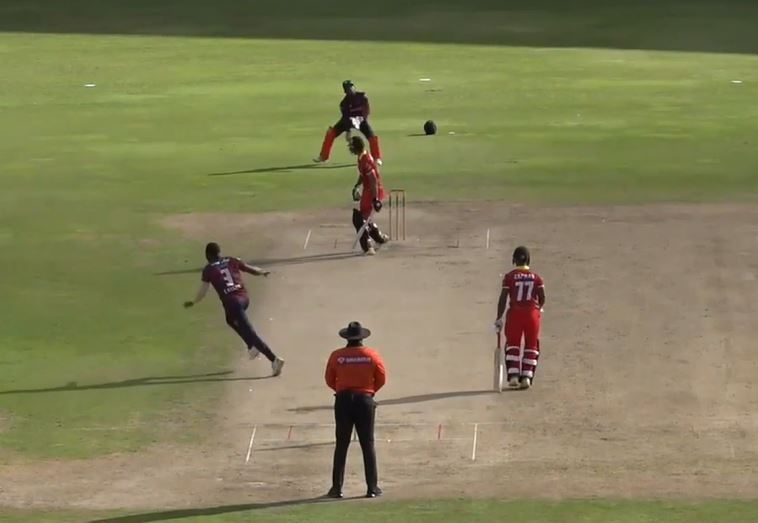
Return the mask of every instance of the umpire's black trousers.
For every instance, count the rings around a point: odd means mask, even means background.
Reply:
[[[354,426],[357,433],[363,455],[366,482],[369,491],[376,491],[378,484],[378,478],[374,440],[374,427],[376,403],[370,394],[348,391],[341,391],[336,396],[334,407],[336,427],[336,443],[334,455],[332,489],[341,492],[343,485],[347,455]]]

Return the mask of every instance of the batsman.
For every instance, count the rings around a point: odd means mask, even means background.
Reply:
[[[544,283],[541,277],[530,269],[530,253],[527,247],[519,246],[513,251],[512,262],[516,267],[505,275],[497,308],[496,331],[501,332],[504,326],[506,341],[505,360],[509,389],[527,389],[531,387],[537,365],[540,352],[539,340],[541,313],[546,300]],[[502,318],[505,313],[505,325]],[[522,338],[524,343],[522,352]]]
[[[324,138],[319,156],[313,160],[318,163],[328,161],[334,140],[343,133],[347,133],[347,142],[351,142],[353,130],[358,130],[368,139],[371,154],[377,165],[382,166],[381,152],[379,145],[379,140],[368,121],[370,110],[369,102],[365,92],[356,91],[354,84],[349,80],[345,80],[342,84],[345,95],[340,104],[341,117],[337,123],[327,129]]]
[[[384,191],[380,174],[376,164],[370,153],[365,150],[365,143],[359,136],[353,136],[349,143],[349,151],[358,157],[358,166],[359,176],[353,188],[352,194],[355,205],[352,218],[356,233],[360,235],[359,241],[365,255],[376,255],[374,244],[380,245],[385,243],[390,239],[387,235],[381,232],[373,219],[374,214],[381,211],[384,197]]]

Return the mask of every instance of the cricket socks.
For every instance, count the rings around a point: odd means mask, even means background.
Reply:
[[[379,140],[378,136],[372,136],[369,140],[370,153],[374,159],[381,159],[381,153],[379,144]]]
[[[524,350],[524,356],[522,362],[522,376],[524,377],[533,378],[535,373],[538,361],[539,355],[539,351],[535,349],[528,348]]]
[[[326,132],[324,138],[320,154],[320,160],[325,161],[329,159],[330,154],[333,143],[337,136],[336,132],[333,127],[329,127]]]
[[[505,356],[507,373],[508,380],[509,379],[514,376],[518,378],[521,374],[521,351],[520,347],[514,346],[510,346],[506,348]]]

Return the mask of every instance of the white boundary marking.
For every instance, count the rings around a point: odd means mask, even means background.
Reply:
[[[306,250],[311,236],[312,231],[313,230],[309,229],[306,236],[303,247],[303,250]]]
[[[477,443],[478,435],[478,423],[474,423],[473,439],[472,450],[471,460],[474,461],[476,460]]]
[[[247,453],[245,461],[246,465],[250,460],[252,455],[253,447],[254,442],[257,430],[257,425],[254,425],[249,442]]]

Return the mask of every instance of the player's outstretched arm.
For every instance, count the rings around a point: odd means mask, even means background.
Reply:
[[[200,302],[205,296],[211,283],[207,282],[202,282],[199,288],[193,301],[188,301],[184,303],[184,307],[187,308],[191,307],[195,304]]]
[[[270,273],[270,271],[263,269],[259,267],[246,264],[242,263],[240,266],[240,270],[244,272],[258,276],[268,276]]]

